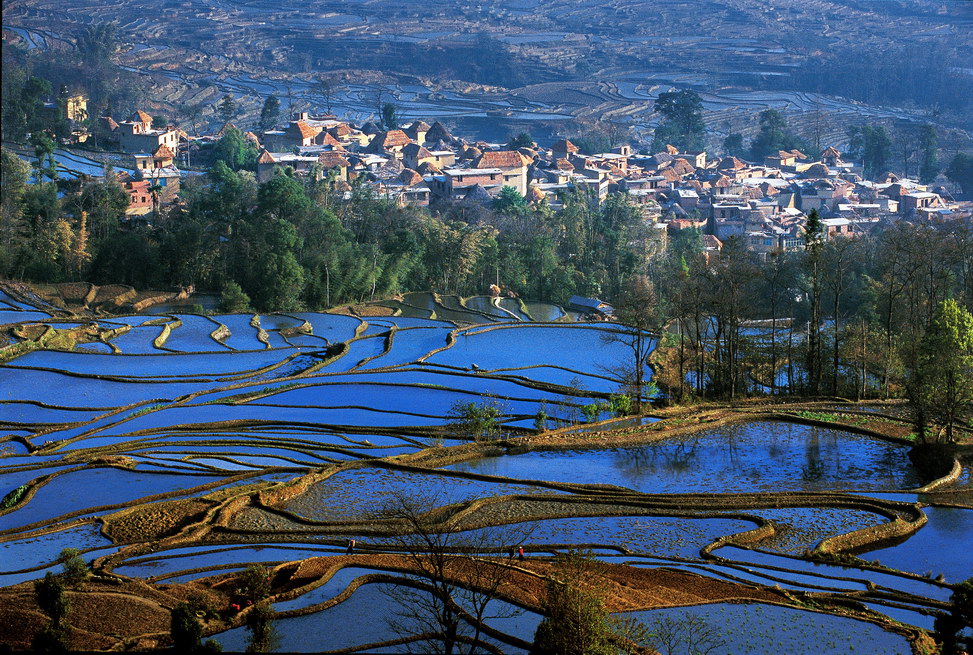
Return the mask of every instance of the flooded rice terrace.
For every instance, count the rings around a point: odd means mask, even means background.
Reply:
[[[511,544],[523,545],[526,558],[545,563],[554,553],[580,548],[631,576],[654,575],[679,580],[651,601],[627,605],[627,617],[670,630],[691,626],[733,653],[913,652],[910,644],[949,598],[953,585],[973,573],[973,511],[952,500],[951,492],[920,493],[924,483],[901,444],[848,432],[777,420],[734,422],[666,436],[654,419],[618,424],[630,440],[613,447],[608,426],[571,434],[570,447],[558,447],[556,436],[584,420],[609,420],[607,411],[589,408],[624,390],[620,376],[630,366],[629,331],[618,324],[577,322],[577,315],[544,303],[417,294],[370,305],[367,317],[324,313],[195,315],[187,305],[156,307],[150,315],[75,318],[31,299],[2,293],[0,318],[9,337],[0,368],[0,497],[0,586],[17,585],[57,570],[60,550],[77,547],[101,574],[143,579],[159,587],[218,581],[257,561],[292,577],[273,598],[285,650],[415,650],[417,643],[398,639],[416,617],[401,617],[401,573],[381,558],[403,548],[393,509],[409,506],[449,517],[451,548],[485,558],[507,553]],[[514,597],[492,601],[483,637],[494,652],[526,652],[541,617],[537,605]],[[90,335],[70,351],[36,348],[37,335],[55,330]],[[216,636],[227,649],[242,650],[246,631],[240,626]],[[684,591],[705,583],[731,590],[718,602]],[[860,555],[814,563],[808,554],[826,551]],[[471,410],[487,408],[495,419],[487,428],[471,419]],[[690,642],[680,638],[662,652],[690,652]],[[363,559],[344,557],[350,538]]]

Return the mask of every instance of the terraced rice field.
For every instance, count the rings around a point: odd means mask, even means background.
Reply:
[[[642,603],[637,619],[678,625],[692,615],[734,652],[799,652],[797,633],[818,635],[815,653],[847,653],[849,644],[880,643],[885,652],[909,652],[907,637],[918,635],[970,568],[973,509],[919,506],[949,502],[949,492],[916,495],[922,481],[899,444],[836,430],[775,421],[733,423],[671,436],[652,433],[653,418],[572,433],[570,450],[535,436],[538,430],[574,429],[584,408],[620,391],[626,349],[607,335],[625,334],[622,325],[573,323],[561,308],[544,304],[412,294],[393,302],[394,316],[362,317],[322,313],[209,315],[171,314],[90,318],[57,326],[65,331],[96,322],[105,338],[64,351],[22,348],[0,364],[0,497],[0,585],[17,585],[53,571],[61,548],[78,548],[101,572],[148,580],[161,590],[228,577],[254,561],[273,566],[311,558],[342,563],[276,603],[286,651],[357,648],[396,639],[397,587],[380,557],[397,552],[403,535],[388,511],[405,500],[448,515],[452,545],[490,558],[519,543],[539,566],[556,553],[582,546],[607,565],[740,589],[737,600],[756,593],[797,593],[820,602],[855,597],[861,611],[853,618],[766,604],[707,605],[678,611]],[[496,599],[488,640],[503,653],[524,651],[540,619],[537,606],[521,598],[520,605]],[[897,529],[898,543],[868,543],[885,569],[854,560],[818,565],[803,557],[853,533]],[[56,325],[48,312],[6,293],[0,300],[8,323]],[[459,406],[495,407],[497,426],[485,442],[458,418]],[[646,432],[642,445],[607,446],[612,427],[626,434]],[[365,567],[340,557],[349,538],[373,561]],[[237,627],[218,637],[228,649],[241,649],[246,635]],[[763,627],[744,642],[734,627],[742,620]],[[701,601],[680,596],[660,606],[691,605]],[[356,629],[332,630],[346,618]],[[776,621],[792,627],[771,635]],[[308,631],[327,635],[309,642]]]

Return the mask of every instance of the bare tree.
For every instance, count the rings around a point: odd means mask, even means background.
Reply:
[[[720,630],[710,625],[702,618],[687,612],[679,616],[660,618],[643,625],[650,632],[645,644],[662,655],[674,655],[678,653],[687,653],[693,655],[708,655],[718,652],[726,652],[726,642],[722,639]]]
[[[410,571],[409,578],[391,587],[388,593],[400,608],[395,618],[390,620],[393,629],[403,636],[424,637],[417,645],[423,652],[437,652],[445,655],[496,652],[496,647],[485,639],[484,626],[489,619],[513,616],[518,612],[500,601],[509,585],[510,564],[501,554],[523,544],[531,527],[465,529],[453,506],[442,507],[442,494],[426,492],[412,495],[396,494],[384,509],[383,517],[394,525],[397,535],[388,541],[406,557]]]
[[[621,368],[621,377],[632,389],[632,395],[635,401],[635,410],[637,414],[642,414],[642,400],[646,385],[645,373],[655,341],[653,334],[658,330],[658,301],[654,285],[647,277],[639,276],[628,282],[622,295],[615,308],[617,318],[627,329],[607,331],[601,337],[606,344],[615,343],[624,345],[631,355],[630,361]]]

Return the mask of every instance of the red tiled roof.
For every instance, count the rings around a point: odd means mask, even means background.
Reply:
[[[138,110],[128,119],[132,122],[139,122],[152,124],[153,120],[152,116],[142,110]]]
[[[418,159],[433,157],[431,152],[423,146],[416,143],[410,143],[403,148],[403,154],[410,157],[414,157]]]
[[[694,173],[695,167],[690,164],[685,158],[677,158],[672,161],[669,167],[682,175]]]
[[[288,132],[295,132],[299,134],[302,139],[312,138],[318,134],[319,130],[311,126],[304,121],[295,121],[290,124],[288,128]]]
[[[324,152],[319,154],[318,159],[319,163],[325,168],[331,168],[342,167],[347,168],[350,164],[344,156],[338,152],[331,151],[333,152]]]
[[[345,123],[341,123],[329,129],[329,132],[333,135],[337,137],[347,136],[347,135],[352,133],[352,129]]]
[[[553,144],[552,149],[561,152],[573,153],[579,151],[578,147],[567,139],[561,139]]]
[[[412,169],[406,168],[399,175],[397,179],[405,186],[413,186],[422,182],[423,180],[420,174],[416,171]]]
[[[263,150],[257,160],[257,164],[272,164],[276,162],[273,157],[267,150]]]
[[[314,138],[316,144],[323,145],[328,145],[337,148],[341,148],[342,144],[336,138],[326,131],[323,131]]]
[[[521,154],[515,151],[488,151],[481,154],[474,162],[473,167],[478,169],[489,168],[517,168],[525,166],[526,162]]]
[[[152,155],[156,158],[171,159],[175,156],[174,155],[171,149],[164,144],[161,144]]]
[[[671,166],[663,169],[659,171],[659,175],[663,177],[669,182],[674,182],[681,179],[681,175],[675,170]]]
[[[384,154],[388,149],[406,146],[413,141],[401,130],[390,130],[383,133],[377,133],[367,147],[366,152],[374,154]]]
[[[382,138],[381,142],[386,148],[404,146],[412,142],[412,141],[404,131],[395,129],[397,130],[390,130],[381,135],[376,136],[376,139]]]
[[[438,121],[436,121],[429,130],[426,135],[426,140],[434,142],[439,141],[449,142],[453,140],[452,136],[444,125]]]
[[[704,248],[714,248],[718,250],[722,249],[723,244],[716,236],[709,234],[703,234],[702,237],[702,244]]]
[[[442,172],[434,163],[430,162],[424,162],[419,165],[418,169],[419,173],[425,175],[438,174]]]

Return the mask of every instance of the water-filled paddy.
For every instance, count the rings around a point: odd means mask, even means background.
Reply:
[[[875,439],[817,427],[778,422],[756,422],[729,425],[684,437],[677,437],[635,448],[569,451],[533,452],[520,455],[481,459],[454,465],[448,468],[517,478],[554,480],[564,482],[615,484],[647,493],[729,492],[789,490],[869,489],[899,489],[915,487],[920,483],[903,447]]]
[[[475,498],[487,496],[544,492],[551,493],[547,489],[522,485],[511,485],[428,474],[422,474],[376,468],[368,468],[341,472],[313,485],[304,493],[285,504],[284,508],[300,516],[315,520],[327,520],[354,516],[371,517],[378,516],[398,498],[406,497],[423,499],[424,503],[433,506],[445,505]]]
[[[223,376],[245,373],[280,363],[290,355],[296,353],[296,349],[244,352],[233,352],[229,351],[198,354],[168,353],[145,355],[114,355],[94,356],[71,352],[36,351],[17,358],[8,368],[32,367],[64,370],[79,375],[110,375],[124,377],[188,377]]]
[[[402,616],[402,608],[391,595],[393,590],[390,584],[372,584],[362,585],[346,600],[325,611],[279,620],[277,626],[282,638],[280,646],[281,651],[300,652],[314,652],[355,648],[400,637],[402,632],[393,628],[389,621],[397,621],[406,624],[406,632],[418,634],[425,631],[414,617]],[[244,627],[218,634],[216,638],[227,651],[244,651],[246,644],[246,633]],[[500,619],[502,625],[508,629],[512,628],[529,632],[531,628],[531,621],[525,620],[519,623],[510,619]],[[403,646],[381,648],[376,652],[416,652],[414,643],[410,649]],[[505,644],[501,651],[506,653],[518,653],[522,651]],[[516,636],[529,640],[533,635],[522,633]],[[487,611],[492,615],[496,612],[491,605]],[[464,626],[464,632],[471,633],[471,627]],[[501,604],[495,601],[498,610]],[[369,626],[366,631],[361,626]],[[315,635],[312,640],[307,635]]]
[[[626,613],[622,616],[638,620],[655,629],[675,633],[678,646],[672,654],[689,655],[691,640],[699,640],[706,630],[713,631],[709,646],[718,645],[714,652],[729,652],[738,655],[763,655],[767,653],[787,653],[791,655],[846,655],[853,652],[867,652],[893,655],[911,655],[912,649],[904,638],[867,622],[822,613],[766,604],[739,604],[719,603],[685,608],[670,608]],[[702,625],[695,623],[690,619],[700,620]]]
[[[40,487],[27,505],[0,517],[0,530],[5,530],[36,522],[48,520],[68,513],[95,507],[128,502],[139,498],[167,492],[178,491],[218,480],[220,476],[171,475],[146,473],[110,468],[92,468],[61,474]]]
[[[960,583],[973,575],[973,510],[947,507],[924,507],[929,522],[917,533],[901,544],[864,553],[859,556],[868,560],[877,560],[887,566],[919,574],[944,575],[947,582]]]
[[[520,324],[512,326],[500,326],[489,329],[480,328],[459,333],[455,346],[429,358],[427,363],[455,366],[465,369],[476,363],[483,370],[540,365],[556,364],[570,369],[591,371],[602,374],[609,374],[613,368],[625,367],[630,363],[631,353],[623,344],[609,341],[617,333],[604,327],[584,326],[572,326],[554,327]]]
[[[538,410],[548,414],[548,426],[580,419],[580,407],[619,390],[619,379],[632,355],[605,324],[530,325],[523,320],[570,320],[570,314],[553,305],[476,297],[468,300],[412,293],[396,305],[405,315],[368,318],[312,313],[260,315],[271,349],[266,348],[248,314],[208,317],[185,314],[161,317],[175,326],[163,347],[185,353],[159,351],[153,344],[163,325],[143,325],[154,317],[114,317],[100,321],[109,329],[128,322],[136,326],[113,341],[127,355],[34,351],[0,367],[0,421],[37,427],[76,419],[90,423],[37,435],[21,430],[36,446],[89,433],[85,438],[36,454],[5,457],[7,468],[31,463],[39,469],[0,472],[0,495],[63,466],[59,457],[129,456],[137,470],[91,468],[56,477],[25,506],[0,518],[0,530],[106,505],[220,481],[226,475],[200,475],[207,470],[227,472],[274,467],[291,468],[259,479],[289,480],[302,471],[362,457],[381,457],[460,442],[434,430],[450,422],[451,409],[460,402],[499,403],[506,424],[531,429]],[[821,588],[868,594],[867,582],[942,599],[945,589],[927,582],[730,548],[716,550],[731,562],[700,561],[699,549],[720,537],[754,528],[745,518],[638,515],[639,511],[536,500],[538,492],[574,499],[537,484],[500,483],[371,467],[340,472],[275,508],[310,520],[298,524],[270,511],[251,509],[230,518],[232,528],[261,534],[259,547],[242,545],[220,553],[212,546],[159,551],[143,561],[123,561],[117,572],[137,576],[177,575],[190,567],[239,567],[251,561],[285,561],[340,552],[340,548],[312,545],[315,536],[328,536],[328,525],[292,548],[272,543],[277,529],[283,539],[314,532],[314,521],[374,520],[399,497],[440,505],[501,495],[531,495],[533,500],[486,504],[467,517],[463,529],[503,523],[497,534],[521,534],[530,554],[591,543],[600,559],[640,566],[660,566],[798,590]],[[450,468],[528,480],[612,484],[650,493],[867,490],[876,494],[921,485],[901,446],[843,432],[782,423],[760,422],[725,427],[635,448],[526,453],[467,462]],[[824,645],[822,652],[847,652],[837,633],[855,635],[894,653],[902,644],[869,624],[791,610],[733,606],[713,618],[729,628],[752,620],[758,645],[729,640],[729,652],[801,652],[793,635],[802,630]],[[399,636],[384,623],[393,610],[378,585],[367,585],[331,611],[283,622],[284,649],[336,648]],[[907,570],[930,569],[952,582],[963,578],[970,511],[929,508],[930,523],[906,543],[862,555]],[[889,520],[866,510],[817,508],[757,509],[739,512],[773,520],[780,531],[758,547],[778,553],[799,553],[827,537]],[[110,549],[94,525],[0,545],[6,570],[32,559],[44,566],[65,546]],[[346,569],[328,584],[285,608],[329,599],[365,570]],[[529,640],[540,616],[526,612],[516,619],[497,619],[496,627]],[[344,341],[349,352],[312,374],[301,375]],[[387,548],[387,540],[367,530],[358,537],[363,548]],[[799,626],[774,637],[760,631],[775,623]],[[231,331],[223,346],[210,336],[221,323]],[[230,631],[223,645],[242,647],[242,631]],[[0,574],[1,583],[43,575]],[[307,321],[314,335],[290,335]],[[96,418],[113,408],[124,408],[118,415]],[[195,472],[174,476],[171,466]],[[31,313],[0,309],[30,320]],[[344,525],[340,538],[359,530]],[[362,636],[363,621],[376,629]],[[304,629],[322,636],[309,641]]]
[[[20,539],[0,542],[0,569],[4,572],[12,572],[54,563],[64,548],[75,548],[81,550],[104,548],[111,545],[111,541],[100,534],[100,526],[96,524],[87,524],[78,527],[47,534]]]
[[[173,316],[183,323],[172,329],[164,344],[166,349],[182,352],[224,352],[228,350],[226,346],[212,338],[211,334],[219,327],[218,323],[204,316],[181,314]]]

